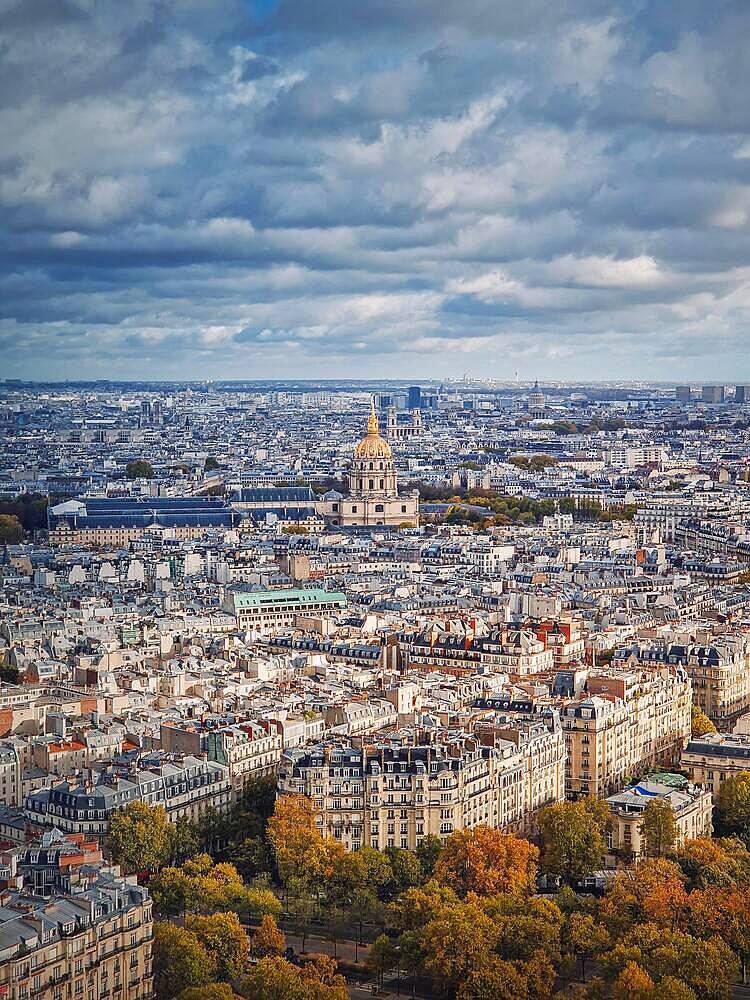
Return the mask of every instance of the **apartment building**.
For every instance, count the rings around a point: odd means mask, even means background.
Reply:
[[[750,736],[744,734],[710,733],[700,737],[694,738],[689,741],[681,757],[681,768],[689,774],[691,780],[706,787],[716,794],[725,780],[741,772],[750,771]]]
[[[509,713],[513,718],[535,713],[546,719],[551,708],[558,709],[567,750],[565,788],[568,798],[586,795],[605,796],[621,788],[629,776],[636,774],[648,765],[671,766],[676,764],[690,736],[691,722],[691,684],[686,672],[680,667],[664,667],[658,670],[564,670],[554,675],[548,687],[529,691],[528,697],[520,698],[502,694],[475,700],[473,708]]]
[[[483,824],[498,828],[519,830],[527,827],[531,811],[562,797],[561,773],[564,748],[561,740],[554,744],[547,727],[521,726],[524,731],[514,743],[500,734],[514,725],[506,720],[499,730],[480,736],[444,730],[434,734],[404,729],[381,740],[364,741],[361,747],[343,741],[322,743],[314,747],[284,752],[279,769],[278,788],[281,793],[301,793],[311,798],[319,812],[320,831],[341,841],[351,850],[364,846],[414,849],[423,838],[431,833],[444,839],[454,831]],[[551,758],[544,771],[539,773],[534,784],[529,777],[533,761],[547,757]],[[550,780],[550,771],[558,772],[558,781]]]
[[[283,737],[281,725],[272,721],[257,722],[247,721],[229,725],[213,725],[191,720],[177,721],[170,720],[161,724],[160,737],[162,749],[195,755],[206,754],[209,761],[215,761],[228,769],[232,799],[236,801],[249,781],[255,778],[275,774],[283,744]]]
[[[630,786],[607,798],[612,822],[607,837],[608,861],[613,864],[617,858],[637,858],[646,854],[646,840],[641,831],[644,811],[649,802],[658,801],[668,804],[672,810],[677,824],[676,846],[687,840],[703,837],[710,837],[712,832],[712,795],[708,789],[689,783],[683,776],[672,774],[657,774],[651,778]]]
[[[228,768],[217,762],[195,757],[156,752],[144,756],[126,766],[118,766],[97,774],[91,771],[54,782],[50,787],[38,789],[25,797],[24,808],[27,818],[41,827],[56,826],[66,833],[86,834],[100,843],[106,842],[112,813],[139,799],[151,805],[161,805],[166,809],[168,819],[173,822],[180,818],[196,821],[209,806],[220,812],[228,811],[231,799],[231,785]]]
[[[475,636],[447,633],[431,628],[416,634],[403,633],[398,638],[404,667],[438,670],[458,675],[481,667],[506,672],[512,677],[521,677],[550,670],[554,667],[554,653],[531,630],[502,628],[494,630],[488,635]]]
[[[130,880],[103,871],[73,893],[59,893],[43,899],[24,890],[10,890],[4,893],[0,910],[0,995],[11,1000],[145,1000],[153,996],[152,955],[152,904],[147,890]]]
[[[619,650],[616,656],[620,662],[678,665],[685,669],[692,681],[693,700],[721,730],[730,730],[735,722],[750,706],[750,636],[740,632],[723,634],[719,637],[703,634],[701,643],[686,644],[682,643],[667,644],[663,643],[643,644]]]

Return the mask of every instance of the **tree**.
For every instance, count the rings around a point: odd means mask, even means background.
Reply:
[[[178,995],[177,1000],[241,1000],[234,992],[230,985],[225,983],[213,983],[202,986],[196,987],[190,987],[184,990]]]
[[[126,477],[131,480],[142,479],[153,479],[155,474],[152,465],[146,460],[139,459],[128,462],[126,466]]]
[[[216,964],[216,976],[219,980],[230,982],[236,979],[243,970],[247,958],[248,948],[247,936],[239,921],[237,914],[233,912],[223,912],[207,916],[189,916],[185,922],[185,930],[192,931],[210,954],[214,957]]]
[[[673,848],[679,834],[679,828],[670,802],[654,799],[648,802],[643,812],[639,830],[645,840],[646,854],[651,857],[661,857]]]
[[[152,806],[139,800],[133,800],[124,809],[113,813],[110,824],[109,845],[113,860],[122,867],[126,875],[145,870],[156,872],[166,863],[170,849],[170,838],[169,825],[164,808],[160,805]]]
[[[357,927],[357,935],[355,939],[355,961],[358,960],[358,946],[363,943],[363,927],[365,922],[374,922],[383,917],[384,908],[371,888],[367,887],[355,892],[350,908],[350,914]]]
[[[422,868],[423,875],[428,878],[432,876],[436,864],[439,858],[443,848],[443,841],[435,834],[428,834],[417,844],[416,853]]]
[[[321,960],[308,962],[301,969],[278,957],[264,958],[249,970],[242,986],[242,996],[248,1000],[349,1000],[349,995],[345,979],[336,973],[336,967],[327,956],[322,956]]]
[[[654,982],[646,971],[634,962],[628,962],[613,984],[612,996],[613,1000],[649,1000],[653,996]]]
[[[216,960],[201,943],[194,933],[167,922],[156,922],[154,926],[153,949],[154,986],[158,1000],[170,1000],[189,987],[200,987],[206,985],[213,979],[216,969]]]
[[[373,973],[377,978],[378,983],[382,984],[384,974],[392,968],[396,963],[396,952],[394,946],[386,934],[380,934],[373,942],[368,950],[367,957],[367,964]]]
[[[534,896],[528,898],[505,894],[482,899],[482,909],[494,922],[498,930],[497,953],[502,959],[530,961],[536,954],[543,953],[551,960],[558,961],[560,957],[560,940],[564,919],[558,907],[553,901]]]
[[[445,906],[452,906],[458,903],[458,897],[452,889],[441,885],[433,879],[421,887],[412,887],[404,892],[389,905],[390,920],[399,932],[420,930],[441,913]]]
[[[366,864],[359,852],[342,852],[340,856],[332,860],[332,870],[326,884],[326,894],[329,901],[343,908],[350,903],[359,886],[365,882]]]
[[[721,832],[734,833],[750,846],[750,771],[743,771],[727,778],[720,786],[715,802],[716,828]]]
[[[265,915],[250,942],[249,954],[254,957],[259,958],[282,954],[286,946],[285,936],[279,929],[275,919],[270,915]]]
[[[565,936],[569,949],[580,958],[582,979],[586,982],[586,961],[602,953],[609,946],[610,938],[606,929],[597,923],[591,915],[579,913],[573,913],[569,918]]]
[[[457,1000],[528,1000],[528,983],[520,967],[516,964],[493,957],[469,971],[468,976],[457,992]]]
[[[170,865],[176,865],[197,853],[199,849],[199,838],[195,825],[185,818],[180,816],[175,823],[168,825],[167,859]]]
[[[307,883],[303,883],[293,895],[288,900],[287,907],[292,923],[293,932],[301,938],[302,952],[305,952],[306,939],[309,933],[312,920],[317,908],[314,900],[309,893]],[[298,887],[290,885],[290,889],[297,889]]]
[[[228,859],[237,869],[243,880],[251,880],[260,875],[268,873],[272,870],[272,862],[267,845],[260,837],[248,837],[230,847],[226,853]]]
[[[716,728],[714,724],[698,705],[692,704],[691,731],[692,738],[697,738],[707,734],[716,732]]]
[[[270,890],[246,886],[234,866],[228,863],[214,864],[208,854],[198,854],[184,862],[181,868],[170,867],[162,869],[152,881],[150,888],[157,908],[162,913],[176,914],[181,911],[206,914],[228,910],[246,911],[260,917],[268,913],[278,915],[281,910],[280,902]]]
[[[601,820],[585,799],[574,802],[560,802],[546,808],[540,813],[539,824],[543,839],[542,867],[545,871],[559,874],[568,882],[574,882],[602,866],[605,854],[605,845]]]
[[[492,895],[503,892],[526,894],[535,887],[538,852],[528,841],[513,834],[482,825],[473,828],[457,831],[450,835],[435,866],[434,877],[438,882],[451,888],[461,896],[471,891],[481,895]]]
[[[17,517],[12,515],[0,514],[0,544],[17,544],[22,540],[24,532],[21,524]]]
[[[285,883],[307,881],[313,883],[323,875],[327,855],[325,842],[316,825],[317,811],[310,799],[302,795],[284,795],[277,799],[274,811],[267,824],[267,835],[273,851],[281,880]]]
[[[213,456],[209,456],[205,459],[204,466],[204,471],[214,471],[220,468],[220,464],[217,459]]]
[[[454,989],[469,976],[470,972],[486,963],[494,949],[499,937],[498,929],[493,921],[475,901],[446,907],[425,927],[423,937],[425,952],[425,967],[436,982],[443,983]]]
[[[395,848],[388,848],[386,852],[391,865],[393,882],[397,892],[420,884],[422,880],[422,870],[420,862],[415,853],[408,850]]]

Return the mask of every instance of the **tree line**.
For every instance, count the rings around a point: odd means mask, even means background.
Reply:
[[[339,840],[322,835],[313,803],[303,796],[274,797],[272,780],[253,781],[227,818],[208,813],[200,824],[168,824],[163,809],[134,802],[111,819],[111,851],[127,872],[149,870],[157,921],[154,939],[154,967],[158,1000],[235,1000],[345,1000],[347,987],[335,960],[337,945],[345,939],[353,943],[373,977],[380,980],[397,967],[413,989],[426,987],[447,1000],[544,1000],[554,994],[579,1000],[727,1000],[750,955],[750,772],[725,781],[717,798],[720,839],[703,838],[680,844],[672,808],[656,799],[648,804],[640,820],[646,856],[616,871],[599,898],[576,890],[582,877],[603,867],[610,816],[607,804],[594,798],[558,803],[540,812],[538,845],[519,835],[482,826],[454,832],[445,840],[427,835],[414,852],[398,848],[346,850]],[[305,954],[312,930],[333,942],[334,958]],[[288,955],[279,919],[302,940],[302,957]],[[550,896],[538,894],[539,873],[558,875],[563,887]],[[249,938],[239,917],[245,915],[257,927]]]

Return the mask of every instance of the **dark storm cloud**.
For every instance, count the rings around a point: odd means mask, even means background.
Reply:
[[[750,68],[745,52],[750,10],[745,2],[581,0],[465,0],[384,0],[258,3],[209,0],[0,0],[0,342],[7,375],[75,376],[84,374],[198,376],[369,374],[444,375],[460,370],[502,377],[514,368],[546,376],[740,377],[746,363],[750,292]]]

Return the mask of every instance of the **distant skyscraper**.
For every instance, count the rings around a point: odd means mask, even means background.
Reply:
[[[683,403],[689,403],[691,400],[691,387],[688,385],[678,385],[676,388],[676,401]]]
[[[750,385],[737,385],[735,388],[735,402],[740,403],[750,403]]]
[[[722,385],[703,385],[702,390],[702,401],[708,403],[720,403],[724,402],[725,396],[725,387]]]
[[[411,386],[408,390],[408,401],[407,405],[410,410],[421,408],[421,386]]]

